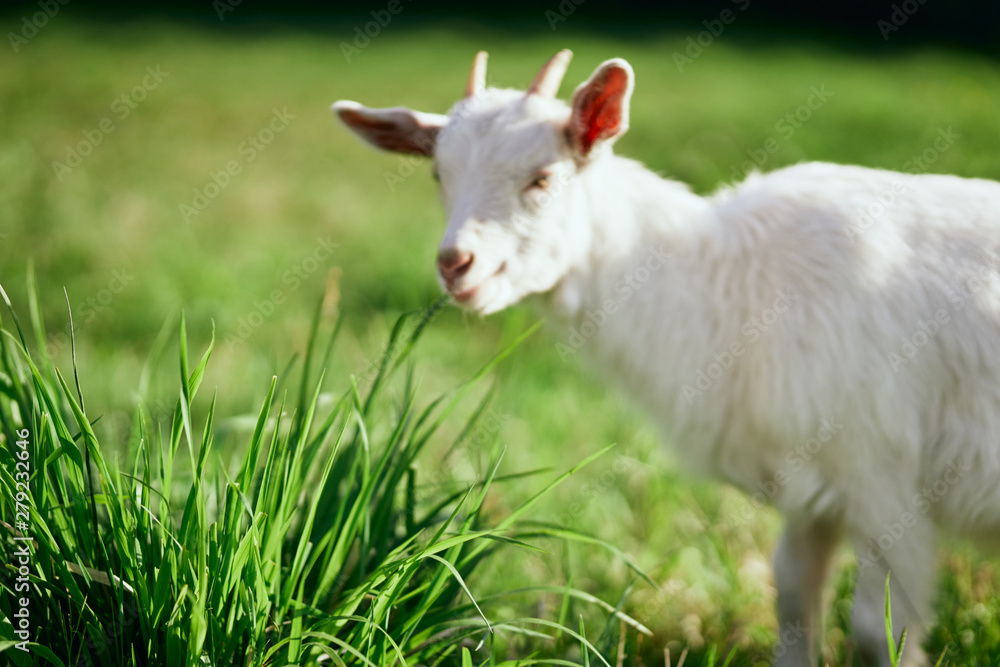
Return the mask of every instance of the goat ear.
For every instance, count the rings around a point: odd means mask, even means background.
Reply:
[[[447,122],[448,116],[419,112],[403,107],[380,109],[367,108],[355,102],[343,100],[334,104],[332,109],[345,125],[369,143],[381,149],[394,152],[429,156],[433,155],[437,133]]]
[[[580,157],[588,157],[595,147],[604,144],[609,145],[628,130],[629,114],[629,102],[633,90],[634,76],[631,66],[624,59],[612,59],[599,66],[588,80],[579,86],[573,96],[569,129],[569,138]]]

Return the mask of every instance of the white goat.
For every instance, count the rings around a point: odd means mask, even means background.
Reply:
[[[789,519],[775,556],[779,633],[789,626],[809,628],[805,638],[775,650],[778,665],[815,665],[821,629],[821,594],[831,554],[845,536],[860,558],[853,629],[858,650],[870,664],[889,665],[884,626],[884,583],[891,570],[894,629],[908,628],[904,665],[923,664],[920,640],[930,620],[937,526],[974,539],[1000,535],[1000,278],[1000,183],[938,175],[916,175],[811,162],[756,176],[706,199],[610,151],[612,143],[627,130],[634,71],[623,59],[608,60],[575,91],[570,107],[554,97],[572,54],[562,50],[543,68],[527,92],[485,88],[485,53],[477,54],[465,97],[446,116],[339,102],[333,108],[347,126],[380,149],[432,156],[448,221],[438,258],[440,282],[462,306],[483,314],[496,312],[534,293],[544,294],[543,308],[571,332],[563,351],[584,347],[650,411],[687,462],[779,508]]]

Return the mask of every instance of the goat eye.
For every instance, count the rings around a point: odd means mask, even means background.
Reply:
[[[535,177],[531,182],[529,188],[544,189],[548,188],[550,180],[548,174],[543,174]]]

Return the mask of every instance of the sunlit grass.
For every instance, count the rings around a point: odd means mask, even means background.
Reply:
[[[371,151],[342,129],[327,107],[341,97],[376,106],[404,104],[443,113],[460,94],[473,52],[491,51],[489,83],[524,87],[541,62],[562,47],[577,52],[563,88],[564,96],[605,58],[625,57],[637,75],[630,130],[615,149],[707,193],[738,175],[772,138],[779,148],[759,164],[764,171],[810,158],[900,169],[932,144],[940,128],[953,128],[960,136],[926,168],[1000,179],[1000,74],[992,61],[964,54],[922,50],[889,58],[764,40],[743,41],[738,24],[679,73],[671,54],[683,48],[687,35],[647,27],[630,39],[587,30],[582,23],[509,30],[475,25],[408,23],[405,14],[348,65],[339,41],[353,34],[353,24],[314,25],[309,30],[243,29],[166,22],[104,24],[78,21],[69,12],[54,21],[15,57],[0,59],[0,278],[16,301],[29,293],[25,275],[28,258],[37,266],[40,316],[48,333],[44,345],[62,370],[71,367],[63,286],[67,287],[77,326],[79,374],[89,410],[103,417],[92,426],[110,461],[134,454],[135,403],[141,400],[157,418],[171,424],[177,398],[175,333],[183,310],[191,340],[216,342],[202,385],[215,391],[216,430],[227,443],[210,457],[233,477],[245,456],[271,376],[283,377],[293,356],[305,354],[311,331],[312,306],[326,291],[338,290],[346,316],[325,376],[328,391],[337,397],[351,389],[350,376],[370,379],[399,314],[424,307],[439,295],[432,266],[444,221],[426,166],[417,165],[401,185],[387,187],[385,172],[399,173],[400,158]],[[492,407],[507,470],[565,469],[616,442],[616,448],[554,489],[534,509],[533,518],[604,538],[640,564],[658,588],[640,581],[620,558],[555,541],[544,553],[520,549],[483,563],[473,576],[484,596],[527,585],[572,585],[622,606],[655,632],[654,638],[628,634],[628,661],[661,662],[665,645],[675,658],[688,647],[689,661],[705,660],[713,647],[720,662],[737,646],[733,665],[767,660],[776,634],[768,559],[780,522],[769,510],[734,528],[728,519],[743,505],[738,493],[714,484],[689,479],[659,446],[656,432],[613,390],[575,362],[563,363],[554,346],[568,334],[552,327],[526,341],[497,369]],[[937,607],[939,624],[929,639],[929,651],[937,656],[947,646],[952,664],[985,664],[1000,655],[996,561],[985,561],[969,549],[948,545]],[[528,307],[483,320],[445,308],[424,335],[415,384],[436,396],[466,379],[535,320]],[[846,653],[852,566],[846,553],[839,558],[827,653],[834,662]],[[437,478],[438,462],[461,432],[483,391],[442,428],[413,465],[419,478]],[[509,480],[485,497],[484,513],[504,518],[537,490],[534,478]],[[469,480],[488,473],[495,452],[484,438],[457,455],[442,479]],[[52,163],[66,159],[66,151],[107,116],[116,126],[79,166],[59,180]],[[180,210],[232,159],[241,172],[187,223]],[[149,65],[170,74],[121,120],[111,106],[141,82]],[[250,163],[239,149],[249,136],[257,136],[278,108],[295,116]],[[512,618],[538,608],[561,613],[562,598],[539,593],[497,599]],[[778,125],[821,85],[834,94],[790,135]],[[619,640],[589,607],[566,602],[567,625],[576,628],[576,613],[610,646]],[[191,398],[193,414],[205,417],[214,401],[205,388]],[[537,647],[529,638],[511,642],[526,655]]]
[[[232,462],[213,449],[229,442],[218,431],[215,399],[202,415],[193,407],[215,344],[214,338],[195,364],[189,358],[185,320],[180,319],[179,348],[180,391],[170,418],[160,423],[138,405],[126,455],[101,444],[81,395],[43,353],[32,355],[17,317],[14,329],[0,327],[2,447],[0,454],[0,552],[4,555],[0,576],[0,650],[13,664],[184,665],[359,664],[375,666],[454,663],[460,647],[465,658],[501,666],[509,639],[521,635],[550,644],[548,664],[577,664],[556,658],[572,643],[585,658],[608,664],[585,634],[565,625],[567,618],[497,616],[497,601],[514,593],[581,598],[639,631],[649,632],[613,607],[571,587],[503,591],[478,599],[466,582],[476,568],[512,549],[538,550],[530,543],[539,537],[602,544],[577,533],[524,525],[523,519],[545,494],[576,471],[569,470],[505,517],[494,522],[484,512],[485,499],[508,480],[538,476],[501,474],[502,449],[493,430],[488,475],[453,491],[444,477],[421,478],[413,465],[457,405],[521,341],[517,340],[467,381],[429,402],[418,398],[413,365],[403,365],[439,304],[424,312],[400,318],[363,394],[355,382],[323,409],[325,367],[340,328],[339,320],[325,342],[311,337],[297,390],[285,388],[291,377],[272,378],[249,439]],[[491,394],[487,394],[451,445],[453,451],[480,435]],[[27,621],[22,626],[21,599],[29,600]],[[33,302],[34,331],[44,341]],[[319,335],[319,309],[312,334]],[[405,374],[392,388],[395,371]]]

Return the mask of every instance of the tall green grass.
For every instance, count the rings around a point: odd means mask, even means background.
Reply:
[[[880,55],[733,27],[681,74],[672,61],[691,33],[671,24],[615,32],[588,26],[585,7],[555,32],[542,17],[505,26],[464,21],[420,21],[406,13],[349,64],[336,45],[353,39],[354,19],[296,26],[237,20],[197,22],[160,18],[110,23],[73,14],[72,3],[16,56],[0,60],[0,280],[19,304],[30,305],[23,266],[29,256],[38,264],[40,304],[53,361],[73,385],[63,285],[67,286],[76,318],[77,355],[88,415],[110,468],[131,472],[138,441],[128,438],[139,385],[150,443],[161,427],[166,443],[179,394],[176,320],[156,336],[165,314],[183,307],[193,351],[206,343],[216,322],[218,343],[190,412],[200,436],[212,397],[209,387],[218,386],[213,443],[202,472],[223,486],[236,477],[273,374],[290,413],[298,406],[301,365],[284,372],[289,350],[306,348],[313,301],[321,296],[326,270],[339,270],[346,318],[328,365],[316,414],[320,424],[357,371],[363,397],[379,369],[367,359],[382,350],[396,316],[435,299],[434,253],[445,225],[427,164],[390,191],[384,173],[401,173],[400,157],[373,152],[337,125],[328,108],[338,98],[443,112],[455,101],[475,51],[489,50],[491,84],[524,88],[551,53],[568,46],[576,53],[562,97],[610,56],[626,57],[638,73],[630,130],[615,149],[705,193],[730,179],[772,137],[782,144],[761,166],[765,171],[809,159],[899,169],[932,145],[938,129],[950,127],[962,137],[929,168],[935,172],[1000,179],[1000,69],[994,59],[946,49],[924,49]],[[480,561],[468,580],[507,655],[558,655],[584,662],[579,643],[509,633],[494,623],[501,618],[552,613],[577,630],[580,613],[603,656],[617,656],[619,623],[596,605],[575,597],[563,613],[562,590],[567,582],[620,607],[655,632],[627,634],[624,665],[661,665],[666,647],[689,667],[723,659],[737,646],[731,665],[768,665],[781,631],[774,617],[770,557],[782,520],[769,509],[733,526],[748,501],[734,489],[694,479],[678,468],[649,419],[575,360],[565,364],[555,348],[569,332],[557,328],[531,337],[467,397],[417,456],[414,498],[427,511],[463,486],[452,481],[488,477],[492,431],[487,411],[441,471],[435,469],[487,388],[495,388],[492,410],[506,417],[499,432],[508,446],[499,472],[541,468],[562,470],[614,441],[620,446],[543,497],[522,520],[545,517],[611,541],[643,567],[658,584],[621,593],[635,577],[623,561],[589,545],[531,538],[551,555],[511,545]],[[1000,665],[1000,563],[963,544],[949,543],[943,552],[934,626],[923,648],[953,665]],[[444,308],[419,339],[421,401],[457,384],[533,319],[530,308],[518,308],[481,320]],[[177,210],[281,106],[298,117],[190,226]],[[158,64],[171,75],[134,110],[71,175],[59,180],[51,166],[111,112],[110,105]],[[847,547],[837,555],[825,654],[831,665],[845,664],[850,652],[854,557]],[[480,515],[493,526],[545,486],[536,475],[494,481]],[[385,444],[406,376],[397,370],[372,405],[373,451]],[[812,85],[825,85],[836,95],[787,140],[774,125],[806,100]],[[282,277],[328,235],[341,249],[295,290]],[[283,289],[284,305],[237,344],[224,343],[275,289]],[[172,505],[182,512],[193,476],[183,435],[174,473]],[[135,277],[109,304],[99,302],[116,270]],[[0,17],[9,30],[19,30],[21,13]],[[318,345],[307,401],[326,347]],[[62,413],[72,435],[80,432],[67,405]],[[57,397],[59,384],[47,369],[41,373]],[[148,351],[163,348],[163,362],[147,362]],[[514,587],[534,586],[532,593],[510,595]]]
[[[528,330],[464,383],[428,402],[420,399],[410,353],[441,303],[400,318],[364,392],[356,380],[326,408],[324,369],[334,348],[341,320],[325,328],[319,307],[294,390],[291,371],[273,378],[234,472],[218,449],[216,398],[201,415],[194,404],[212,353],[214,336],[198,359],[192,358],[183,316],[179,328],[179,390],[171,418],[161,425],[137,405],[127,455],[117,463],[99,440],[79,389],[45,356],[44,329],[36,299],[29,301],[36,354],[1,287],[15,330],[0,320],[0,417],[5,446],[0,449],[0,589],[0,650],[13,665],[248,665],[325,664],[374,666],[464,664],[505,664],[509,637],[525,635],[553,651],[544,664],[577,664],[557,657],[573,648],[586,664],[609,664],[570,619],[496,618],[491,613],[505,593],[478,600],[466,581],[483,562],[511,549],[533,549],[531,538],[589,539],[573,533],[524,523],[523,518],[541,496],[574,471],[567,471],[510,514],[492,522],[484,511],[484,499],[507,478],[500,473],[503,450],[494,437],[489,475],[456,491],[418,479],[413,463],[455,408],[534,327]],[[17,523],[15,464],[19,428],[29,430],[30,500],[28,529]],[[30,535],[29,590],[17,593],[17,535]],[[14,614],[21,596],[29,599],[31,641],[27,653],[19,649]],[[492,394],[486,393],[451,448],[475,434]],[[617,627],[619,620],[645,632],[638,623],[597,600]],[[560,591],[565,600],[590,597],[567,587]]]

